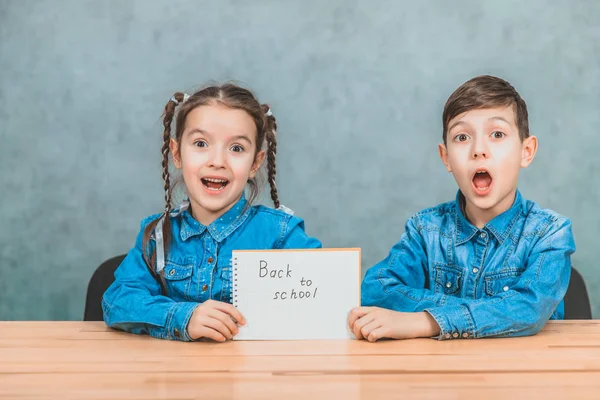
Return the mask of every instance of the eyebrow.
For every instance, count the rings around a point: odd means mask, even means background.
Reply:
[[[194,134],[201,134],[207,136],[211,136],[213,135],[209,132],[205,131],[201,129],[196,128],[191,130],[185,135],[187,136],[191,136]],[[249,144],[253,144],[252,143],[251,139],[246,135],[242,134],[241,135],[237,135],[231,138],[235,141],[238,140],[244,140],[248,142]]]
[[[192,135],[197,133],[200,134],[207,135],[207,131],[206,133],[205,131],[196,128],[191,130],[185,135],[188,136],[192,136]],[[209,134],[208,134],[209,137],[211,135]]]
[[[510,122],[506,119],[504,117],[496,116],[488,119],[488,121],[502,121],[508,124],[509,125],[511,125],[511,122]]]
[[[450,131],[454,128],[459,125],[468,125],[468,123],[460,120],[455,122],[448,127],[448,131]]]
[[[502,121],[509,125],[511,125],[511,121],[510,123],[506,118],[499,116],[489,117],[488,121]],[[457,126],[462,125],[470,125],[466,122],[461,120],[459,120],[449,126],[448,131],[450,131]]]

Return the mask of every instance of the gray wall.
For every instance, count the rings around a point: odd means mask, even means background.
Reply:
[[[131,248],[143,216],[162,210],[160,171],[161,108],[175,90],[190,90],[210,80],[236,80],[254,89],[262,101],[270,103],[279,122],[278,177],[282,201],[306,220],[307,232],[320,238],[326,247],[362,246],[364,269],[384,257],[403,232],[405,219],[420,209],[454,198],[456,185],[437,158],[436,146],[441,136],[441,114],[444,101],[457,86],[473,76],[486,73],[500,75],[514,84],[529,104],[532,130],[541,140],[535,163],[521,175],[520,187],[525,196],[572,218],[578,250],[573,259],[587,281],[596,313],[600,312],[600,272],[597,268],[600,191],[598,187],[600,136],[600,2],[590,1],[367,1],[332,0],[322,1],[34,1],[0,0],[0,319],[81,319],[87,281],[101,261]]]

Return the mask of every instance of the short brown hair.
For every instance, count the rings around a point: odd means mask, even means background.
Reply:
[[[500,78],[487,75],[483,75],[474,78],[466,82],[453,92],[445,104],[442,117],[443,121],[443,138],[444,144],[447,144],[447,135],[448,125],[453,118],[463,113],[476,109],[513,106],[515,113],[515,121],[522,141],[530,135],[529,130],[528,113],[526,104],[514,87],[506,81]]]

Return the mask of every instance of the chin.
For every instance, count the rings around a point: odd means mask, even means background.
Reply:
[[[480,196],[473,194],[468,195],[470,196],[465,196],[471,204],[478,209],[483,210],[489,210],[495,207],[499,203],[499,199],[491,194],[484,196]]]

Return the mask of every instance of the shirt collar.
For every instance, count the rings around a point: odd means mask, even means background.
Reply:
[[[487,223],[484,227],[488,229],[500,243],[503,243],[512,229],[513,226],[524,207],[524,200],[519,191],[517,190],[513,204],[510,208]],[[456,197],[456,224],[457,228],[456,233],[456,244],[459,245],[468,241],[476,234],[481,231],[468,221],[463,212],[463,205],[465,201],[463,194],[459,190]]]
[[[207,230],[216,242],[220,242],[230,235],[234,231],[247,219],[250,209],[247,205],[247,201],[243,195],[235,205],[226,212],[220,217],[209,225],[206,226],[194,219],[189,209],[182,212],[180,235],[183,242],[191,237],[201,235]]]

